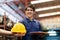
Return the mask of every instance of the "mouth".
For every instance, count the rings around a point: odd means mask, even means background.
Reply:
[[[29,14],[33,14],[31,13],[26,13]]]

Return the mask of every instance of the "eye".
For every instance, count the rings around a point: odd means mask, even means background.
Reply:
[[[28,8],[27,11],[29,11]]]
[[[32,11],[34,10],[29,10]]]
[[[28,11],[32,11],[34,10],[28,9],[26,10]]]

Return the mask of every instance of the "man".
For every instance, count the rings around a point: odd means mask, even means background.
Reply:
[[[34,12],[35,12],[35,8],[32,5],[30,5],[25,8],[25,15],[27,16],[24,19],[21,23],[23,23],[25,25],[27,32],[26,35],[24,37],[22,37],[22,40],[33,40],[32,38],[30,32],[43,31],[41,30],[41,26],[39,22],[33,18]],[[38,37],[37,35],[36,36],[35,35],[36,39],[34,39],[34,40],[38,40],[38,38],[37,38]],[[37,36],[37,37],[36,37]],[[18,40],[19,40],[19,39]]]

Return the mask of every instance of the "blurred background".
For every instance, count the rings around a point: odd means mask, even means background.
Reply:
[[[32,4],[34,7],[35,5],[35,11],[34,18],[39,21],[42,26],[43,31],[51,32],[50,31],[53,33],[53,31],[55,35],[53,35],[51,35],[53,36],[55,37],[51,37],[51,36],[50,34],[50,36],[46,36],[46,38],[44,39],[48,40],[60,40],[59,36],[60,37],[59,35],[60,31],[60,0],[0,0],[0,28],[7,30],[9,30],[10,31],[14,24],[18,22],[18,21],[22,21],[25,16],[24,11],[24,10],[27,5]],[[8,40],[12,40],[11,38],[9,39],[5,39]],[[57,35],[58,33],[58,36],[56,36]],[[2,38],[0,39],[2,40]],[[16,39],[12,39],[14,40]],[[52,39],[51,39],[51,38],[52,38]]]

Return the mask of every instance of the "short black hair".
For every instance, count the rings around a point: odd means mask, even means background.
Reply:
[[[25,9],[26,11],[28,7],[32,8],[33,10],[34,11],[35,11],[35,7],[32,5],[28,5]]]

